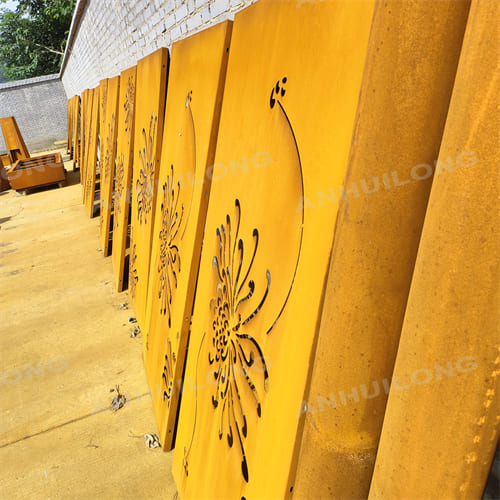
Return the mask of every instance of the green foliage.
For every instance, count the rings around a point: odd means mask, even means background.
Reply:
[[[50,74],[58,72],[60,67],[75,5],[76,0],[19,0],[15,13],[0,8],[0,73],[10,80],[15,80]],[[0,5],[6,1],[0,0]]]

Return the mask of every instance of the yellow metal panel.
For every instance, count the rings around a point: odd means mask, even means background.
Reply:
[[[304,396],[337,212],[335,203],[312,209],[306,202],[327,187],[343,185],[374,6],[372,1],[309,2],[298,8],[298,1],[260,1],[235,16],[215,162],[207,174],[213,178],[202,252],[174,456],[173,473],[182,499],[284,498],[293,490],[292,472],[301,431],[296,412]]]
[[[71,154],[73,161],[73,170],[75,170],[76,166],[80,166],[80,137],[79,132],[80,110],[80,102],[81,104],[80,96],[76,95],[73,98],[73,107],[71,121],[72,119],[71,130],[71,135],[70,142]]]
[[[74,132],[75,118],[77,115],[79,104],[79,96],[75,95],[70,99],[68,101],[67,124],[67,140],[66,151],[70,156],[70,158],[73,158],[74,152]]]
[[[81,114],[80,121],[80,182],[82,185],[82,199],[85,204],[85,169],[86,147],[87,137],[88,131],[87,127],[88,117],[88,96],[89,90],[87,89],[82,92]]]
[[[76,170],[76,168],[80,168],[80,157],[81,153],[80,146],[80,131],[81,109],[81,97],[77,95],[78,99],[76,109],[73,120],[73,136],[72,140],[73,146],[73,170]]]
[[[86,164],[85,175],[85,207],[89,217],[94,217],[94,204],[96,184],[97,154],[99,135],[99,94],[99,88],[93,89],[91,96],[92,102],[91,114],[89,121],[89,127]]]
[[[66,153],[70,154],[71,155],[72,154],[71,147],[72,146],[71,141],[72,136],[73,116],[73,112],[74,102],[73,98],[69,99],[68,98],[67,107],[67,134],[66,149]]]
[[[81,174],[80,174],[82,186],[83,201],[85,206],[86,200],[86,179],[87,165],[89,142],[90,126],[92,113],[93,95],[93,90],[90,89],[85,90],[83,95],[84,99],[84,106],[82,118],[82,148],[83,146],[82,161]]]
[[[99,131],[98,146],[98,158],[97,162],[98,168],[96,171],[96,192],[98,192],[100,197],[100,190],[102,186],[102,173],[104,157],[105,143],[105,133],[106,109],[108,85],[109,79],[106,78],[101,80],[98,87],[99,99],[98,104],[99,110],[98,127]],[[100,198],[96,199],[99,205],[99,214],[101,213],[100,208]],[[97,181],[99,181],[99,190],[97,190]]]
[[[69,126],[68,147],[68,151],[70,155],[70,158],[74,160],[76,151],[74,139],[75,137],[75,129],[76,119],[78,115],[79,111],[79,96],[76,95],[71,98],[72,106],[71,115],[67,117],[70,121]]]
[[[99,129],[104,131],[105,126],[107,105],[107,101],[108,87],[109,79],[105,78],[100,81],[98,89],[99,89],[99,105],[100,109],[99,114]]]
[[[433,165],[438,156],[469,9],[468,2],[445,1],[403,2],[399,0],[387,0],[376,4],[349,162],[346,187],[352,191],[341,201],[310,388],[298,415],[306,418],[294,490],[294,498],[367,498],[387,399],[386,385],[391,378],[432,179],[422,164]],[[318,204],[317,196],[311,202]]]
[[[213,164],[232,23],[225,22],[174,44],[172,51],[156,211],[150,272],[147,318],[149,325],[144,336],[144,360],[163,448],[172,449],[179,399],[179,383],[182,379],[202,240],[211,182],[206,175],[206,168]]]
[[[152,239],[156,202],[157,186],[162,140],[167,79],[168,51],[165,47],[138,61],[137,70],[134,146],[133,183],[131,225],[131,247],[129,269],[129,295],[141,330],[145,329],[146,304]]]
[[[438,162],[424,224],[394,371],[393,387],[390,391],[369,499],[415,499],[434,498],[460,500],[481,499],[498,439],[500,427],[500,176],[500,3],[496,1],[473,0],[470,12]]]
[[[81,96],[78,96],[77,112],[76,112],[74,120],[75,120],[73,131],[74,131],[74,147],[75,151],[74,158],[74,170],[77,165],[81,169],[81,121],[82,103]]]
[[[100,236],[101,248],[104,256],[110,255],[110,229],[112,206],[116,151],[118,107],[118,96],[120,85],[120,77],[117,76],[108,80],[107,89],[105,122],[101,134],[101,165],[100,192],[101,205],[100,206]]]
[[[99,194],[99,198],[96,200],[99,206],[100,224],[100,229],[102,225],[102,217],[100,195],[100,191],[102,187],[102,179],[103,175],[102,173],[104,160],[106,136],[105,130],[108,84],[109,80],[106,78],[100,81],[98,89],[99,95],[99,129],[98,152],[98,159],[97,163],[98,167],[96,171],[96,190]],[[97,181],[99,181],[99,188],[97,191]]]
[[[121,292],[124,288],[125,256],[126,252],[131,189],[133,155],[135,103],[136,79],[136,66],[122,72],[120,77],[121,82],[118,105],[119,105],[117,126],[118,132],[115,177],[115,184],[113,198],[113,229],[112,258],[116,289]]]

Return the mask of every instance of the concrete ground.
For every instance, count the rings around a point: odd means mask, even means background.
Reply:
[[[0,498],[5,500],[48,499],[170,499],[177,495],[171,472],[172,454],[147,447],[142,435],[156,432],[156,425],[141,358],[142,337],[131,338],[130,309],[121,309],[119,304],[128,303],[128,294],[115,292],[110,258],[104,258],[99,248],[99,217],[91,220],[85,215],[77,172],[68,172],[68,187],[46,189],[22,197],[11,190],[0,194]],[[117,384],[127,400],[124,407],[115,412],[109,407]]]

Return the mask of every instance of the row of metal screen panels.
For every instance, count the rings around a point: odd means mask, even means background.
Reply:
[[[367,498],[389,390],[379,390],[392,374],[432,180],[422,166],[441,158],[439,152],[469,11],[469,2],[426,2],[413,9],[406,2],[310,2],[262,0],[230,20],[174,44],[170,62],[167,48],[158,50],[128,70],[69,100],[68,147],[81,170],[84,204],[91,217],[98,192],[102,252],[112,257],[118,291],[126,286],[144,337],[143,356],[163,449],[175,447],[174,476],[182,498],[280,498],[312,492],[339,497],[343,492]],[[449,486],[477,494],[485,480],[486,464]],[[327,461],[319,450],[326,435],[334,444]],[[337,463],[336,481],[322,479],[331,462]],[[461,151],[452,160],[458,167],[471,158]],[[387,303],[368,298],[371,284]],[[401,77],[418,72],[425,77],[423,83]],[[485,30],[477,13],[471,30]],[[387,495],[385,484],[371,495]],[[379,261],[380,247],[386,250],[386,261]],[[438,61],[442,69],[438,79],[433,67]],[[426,130],[420,125],[433,114]],[[386,231],[379,226],[392,220]]]

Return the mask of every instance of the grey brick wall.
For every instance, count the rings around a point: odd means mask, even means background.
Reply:
[[[37,152],[49,149],[54,149],[54,141],[65,140],[67,135],[67,99],[64,89],[58,74],[0,84],[0,117],[14,116],[28,148],[31,154]],[[0,153],[5,153],[6,149],[3,136],[0,132]]]
[[[235,12],[258,0],[78,0],[61,72],[62,81],[68,97],[81,93],[85,89],[97,86],[101,79],[115,76],[125,69],[136,64],[138,60],[162,47],[171,47],[172,43],[224,20],[233,18]]]

